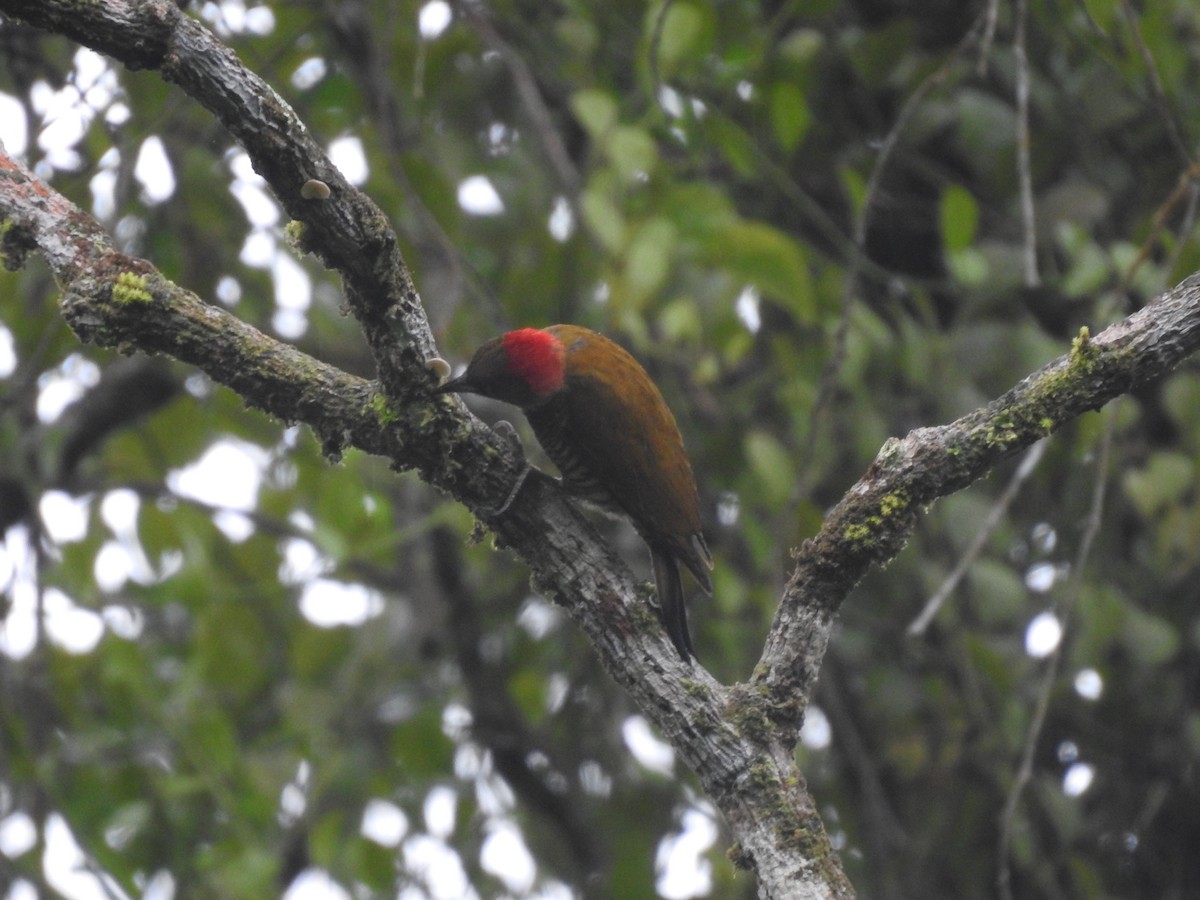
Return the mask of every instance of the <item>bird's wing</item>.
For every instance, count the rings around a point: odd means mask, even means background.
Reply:
[[[698,502],[694,479],[676,423],[659,392],[642,369],[630,360],[631,365],[618,365],[616,372],[608,372],[603,382],[587,376],[569,377],[572,400],[565,413],[580,462],[643,531],[653,531],[655,537],[685,537],[700,532]]]

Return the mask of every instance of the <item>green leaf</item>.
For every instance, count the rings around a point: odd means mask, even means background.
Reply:
[[[596,50],[600,42],[599,35],[593,22],[582,15],[562,17],[555,25],[555,33],[559,40],[569,48],[571,56],[577,59],[590,57]]]
[[[1019,622],[1026,609],[1028,591],[1019,575],[1009,563],[998,561],[984,557],[970,567],[969,580],[972,595],[979,600],[976,607],[982,623],[991,627],[1006,627]]]
[[[815,298],[805,253],[798,243],[783,233],[764,223],[740,220],[718,226],[710,237],[707,250],[710,259],[727,270],[734,280],[755,285],[761,292],[781,302],[802,321],[813,321],[816,313]]]
[[[269,637],[259,617],[247,606],[232,602],[217,602],[202,610],[197,617],[196,637],[197,649],[207,682],[239,700],[249,700],[263,685],[268,677],[267,658],[264,649],[270,646]]]
[[[442,775],[452,767],[454,745],[442,730],[442,710],[434,704],[426,704],[414,715],[395,727],[391,740],[391,755],[398,770],[404,772],[406,778],[417,780]]]
[[[308,852],[315,863],[330,868],[335,867],[345,848],[347,836],[353,827],[348,820],[348,812],[343,809],[335,809],[323,814],[312,823],[308,830]]]
[[[196,760],[203,760],[206,767],[205,779],[230,778],[238,766],[240,752],[233,722],[216,703],[198,703],[193,710],[187,728],[193,742],[189,749]],[[175,785],[185,791],[203,790],[200,784],[182,777]]]
[[[593,139],[599,139],[615,126],[618,120],[618,110],[616,102],[609,93],[595,89],[586,89],[577,92],[573,95],[570,102],[571,108],[580,123]]]
[[[1200,378],[1193,372],[1180,372],[1162,384],[1162,396],[1164,404],[1176,426],[1187,431],[1192,445],[1200,445],[1200,422],[1196,421],[1195,411],[1200,408]]]
[[[790,495],[794,479],[794,461],[777,438],[763,431],[752,431],[745,436],[744,451],[752,472],[762,484],[769,501],[773,504],[784,503]]]
[[[703,331],[703,324],[696,304],[691,298],[680,298],[673,301],[663,308],[658,319],[659,327],[665,339],[674,344],[698,339]]]
[[[758,171],[758,152],[755,140],[742,126],[732,119],[715,111],[705,118],[705,135],[707,142],[719,149],[725,159],[739,176],[747,178],[754,177]]]
[[[991,269],[986,255],[972,247],[968,247],[964,249],[946,253],[946,259],[947,265],[955,280],[966,286],[973,287],[983,286],[988,280]]]
[[[1062,281],[1062,291],[1070,296],[1085,296],[1095,293],[1110,281],[1113,271],[1113,264],[1108,254],[1095,242],[1089,240],[1070,260],[1071,267]]]
[[[292,668],[298,677],[316,682],[333,677],[346,658],[352,647],[354,631],[349,628],[320,628],[306,624],[296,630],[289,644],[289,658]]]
[[[727,195],[706,183],[686,182],[672,186],[661,204],[661,211],[668,216],[681,238],[693,241],[705,241],[715,229],[737,220],[738,216]]]
[[[809,63],[815,60],[820,52],[827,44],[827,40],[825,36],[820,30],[812,28],[798,28],[782,39],[779,45],[779,53],[781,58],[793,64],[800,63]],[[809,14],[814,3],[809,2]]]
[[[959,185],[951,185],[943,192],[940,207],[940,217],[942,237],[944,246],[950,252],[962,251],[969,247],[974,241],[977,231],[979,216],[978,204],[969,191]]]
[[[1177,628],[1165,620],[1130,605],[1121,632],[1121,641],[1133,657],[1145,667],[1150,668],[1159,666],[1167,662],[1177,654],[1181,644],[1181,637]]]
[[[624,246],[626,229],[624,218],[608,193],[589,186],[582,196],[581,204],[584,220],[595,237],[610,254],[618,254]]]
[[[1127,472],[1123,480],[1124,491],[1143,517],[1150,518],[1168,505],[1176,502],[1194,484],[1195,464],[1191,457],[1176,453],[1157,453],[1152,455],[1144,467]]]
[[[649,297],[658,291],[664,284],[670,272],[677,242],[675,226],[667,219],[662,217],[654,217],[643,223],[634,231],[628,253],[626,279],[629,287],[637,299]]]
[[[619,175],[627,181],[649,174],[655,167],[658,160],[657,146],[647,131],[636,126],[620,125],[610,130],[605,143],[605,150],[608,158]]]
[[[386,894],[396,878],[396,849],[382,846],[360,835],[355,835],[344,848],[356,877],[366,883],[374,892]]]
[[[677,73],[686,63],[701,60],[710,52],[715,34],[715,11],[708,5],[674,0],[666,11],[654,50],[660,77],[669,77]],[[649,11],[649,26],[653,40],[655,29],[659,29],[660,4]]]
[[[838,171],[839,179],[852,207],[856,214],[860,212],[865,201],[866,193],[866,181],[860,171],[849,167],[841,167]]]
[[[769,98],[770,116],[776,139],[783,149],[790,152],[796,148],[807,133],[811,124],[811,115],[805,95],[796,85],[786,82],[780,82],[771,86]]]

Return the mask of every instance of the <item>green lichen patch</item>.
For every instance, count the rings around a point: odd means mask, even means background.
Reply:
[[[896,489],[883,497],[880,504],[880,513],[882,517],[887,518],[900,514],[908,508],[911,502],[908,493],[903,489]]]
[[[381,425],[385,427],[395,423],[399,418],[399,413],[392,408],[386,396],[381,393],[376,393],[371,400],[371,407]]]
[[[141,303],[148,303],[153,301],[153,296],[148,288],[145,276],[138,275],[130,271],[124,271],[119,274],[112,290],[112,299],[118,304]]]
[[[857,544],[869,543],[871,538],[872,533],[871,529],[868,525],[859,523],[852,523],[847,525],[843,530],[843,537],[848,541]]]

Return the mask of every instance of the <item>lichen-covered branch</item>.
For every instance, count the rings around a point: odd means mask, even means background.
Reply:
[[[912,531],[918,510],[980,479],[996,466],[1075,419],[1132,390],[1164,376],[1200,347],[1200,275],[1193,275],[1137,312],[1093,337],[1085,327],[1075,338],[1067,353],[1030,375],[995,401],[947,425],[917,429],[902,439],[887,442],[862,478],[828,515],[820,532],[802,546],[755,674],[758,681],[768,687],[771,707],[780,722],[797,728],[811,692],[836,610],[871,565],[884,563],[900,552]]]
[[[290,218],[300,225],[292,230],[303,249],[314,254],[342,276],[348,302],[374,355],[385,395],[401,401],[420,387],[423,363],[435,355],[427,318],[386,216],[369,197],[347,182],[287,102],[200,23],[171,0],[113,0],[101,3],[81,3],[68,0],[3,0],[0,13],[67,36],[134,69],[155,69],[207,109],[241,145]]]
[[[430,375],[422,369],[406,404],[387,399],[377,384],[345,373],[268,336],[166,279],[149,262],[119,253],[96,222],[0,151],[0,256],[13,269],[32,251],[45,257],[63,289],[62,313],[81,339],[126,352],[162,353],[196,366],[255,406],[278,418],[310,425],[332,457],[348,446],[387,457],[397,469],[416,468],[427,482],[446,490],[483,517],[505,497],[523,467],[508,443],[465,414],[458,401],[429,394]],[[591,639],[606,668],[677,749],[732,825],[740,862],[756,871],[764,897],[848,897],[852,894],[791,755],[763,724],[759,712],[698,667],[685,669],[636,588],[630,572],[559,492],[542,479],[531,479],[502,517],[487,520],[500,542],[529,563],[536,588],[563,605]]]

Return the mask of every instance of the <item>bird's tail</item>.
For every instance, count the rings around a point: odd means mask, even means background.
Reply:
[[[681,576],[677,560],[670,552],[658,547],[651,547],[652,564],[664,625],[670,639],[683,660],[687,663],[696,655],[689,633]]]

